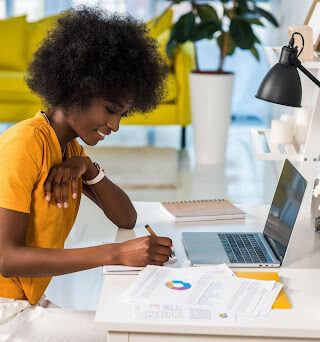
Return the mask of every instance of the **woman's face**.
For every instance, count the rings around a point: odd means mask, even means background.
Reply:
[[[71,113],[69,120],[69,124],[76,134],[88,145],[96,145],[99,141],[104,139],[106,135],[110,135],[112,131],[117,132],[119,128],[119,124],[122,117],[126,115],[131,106],[131,101],[123,101],[123,103],[117,103],[99,98],[93,99],[90,105],[79,113]]]

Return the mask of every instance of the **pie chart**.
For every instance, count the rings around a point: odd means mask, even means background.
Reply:
[[[170,281],[166,282],[165,286],[171,289],[176,290],[187,290],[191,288],[191,284],[189,283],[178,280],[172,280],[174,281]]]

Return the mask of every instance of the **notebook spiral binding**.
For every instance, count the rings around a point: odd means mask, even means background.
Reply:
[[[206,202],[212,202],[221,201],[225,201],[225,199],[207,199],[203,200],[198,200],[186,201],[182,201],[166,202],[161,202],[166,204],[183,203],[189,203]]]

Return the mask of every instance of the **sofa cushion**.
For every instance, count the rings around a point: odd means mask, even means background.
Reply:
[[[177,112],[177,108],[176,104],[170,104],[164,103],[159,106],[153,111],[149,113],[143,114],[139,113],[135,113],[131,116],[121,119],[121,124],[136,125],[166,125],[179,124],[179,117]]]
[[[165,103],[166,102],[172,101],[177,98],[178,92],[178,88],[176,78],[174,74],[170,72],[168,75],[167,84],[167,95],[164,100],[163,102]]]
[[[34,102],[38,99],[33,95],[23,79],[24,72],[20,71],[16,71],[0,70],[0,101],[3,102]]]
[[[0,20],[0,45],[1,49],[0,58],[0,69],[19,70],[24,70],[26,66],[24,51],[25,47],[25,37],[26,19],[26,15],[21,16],[9,18],[8,19]]]
[[[169,29],[167,29],[158,36],[157,39],[159,46],[159,50],[161,54],[164,58],[165,59],[168,66],[171,67],[173,66],[173,59],[169,58],[166,51],[166,47],[171,35],[171,30]]]
[[[29,101],[33,102],[36,101],[35,95],[33,95],[23,79],[24,73],[25,72],[17,71],[0,70],[0,101],[10,102],[13,101],[21,102],[22,101]],[[165,102],[173,101],[177,96],[178,92],[176,79],[174,73],[169,73],[167,81],[167,95],[164,101]]]
[[[146,24],[150,31],[150,33],[153,38],[157,38],[160,34],[166,30],[171,28],[172,27],[173,15],[173,11],[170,7],[163,15],[159,21],[155,24],[156,18],[154,18],[148,22]]]
[[[55,15],[53,16],[47,17],[38,21],[34,22],[28,22],[26,26],[26,52],[25,50],[26,56],[25,56],[28,66],[32,60],[34,52],[40,47],[42,41],[45,37],[47,35],[47,31],[52,27],[59,15]]]
[[[23,93],[29,90],[26,84],[23,79],[24,72],[20,71],[19,71],[0,70],[0,92],[5,91],[12,91],[18,93]]]

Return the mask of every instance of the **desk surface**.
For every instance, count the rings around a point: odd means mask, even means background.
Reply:
[[[311,218],[306,214],[301,213],[297,220],[282,267],[270,269],[266,268],[246,269],[253,271],[274,271],[278,272],[292,306],[290,310],[273,310],[267,318],[239,318],[236,323],[224,323],[162,322],[141,321],[134,318],[133,305],[122,303],[121,298],[123,292],[135,278],[135,275],[118,275],[106,276],[95,317],[95,324],[105,327],[108,331],[129,332],[162,333],[211,335],[263,336],[320,338],[320,234],[314,232]],[[173,245],[177,256],[182,266],[190,266],[181,239],[181,232],[190,231],[234,231],[237,224],[237,231],[262,231],[268,212],[268,206],[257,206],[239,205],[247,214],[246,220],[193,223],[174,223],[159,211],[159,202],[133,202],[138,214],[136,228],[132,231],[119,228],[116,239],[116,243],[137,237],[146,235],[145,224],[149,224],[157,235],[168,236],[173,240]]]

